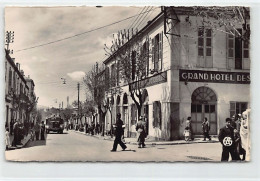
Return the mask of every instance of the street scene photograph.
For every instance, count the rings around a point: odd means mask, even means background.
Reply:
[[[238,6],[36,6],[5,6],[4,11],[4,65],[5,101],[3,126],[5,127],[5,159],[9,162],[179,162],[229,162],[246,163],[251,161],[250,121],[251,123],[250,74],[251,59],[250,52],[250,7]]]

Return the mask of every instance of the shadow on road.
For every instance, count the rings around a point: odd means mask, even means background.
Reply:
[[[50,134],[60,134],[62,133],[52,132],[47,133]],[[63,132],[62,134],[69,134],[67,132]]]
[[[41,146],[45,146],[46,145],[47,135],[46,133],[45,136],[45,140],[37,140],[35,139],[34,141],[30,140],[26,145],[25,147],[28,148],[28,147]]]

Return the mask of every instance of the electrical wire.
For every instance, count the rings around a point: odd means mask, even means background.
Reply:
[[[136,18],[128,28],[129,29],[131,29],[135,23],[139,18],[141,14],[142,14],[146,7],[145,5],[141,10]]]
[[[144,14],[143,12],[139,19],[135,24],[134,26],[133,24],[133,30],[135,28],[136,30],[137,26],[136,25],[140,22],[144,15]],[[148,10],[150,6],[147,6],[146,10],[144,11],[147,12],[147,10]]]
[[[140,29],[143,27],[141,26],[140,25],[147,16],[151,11],[150,10],[154,11],[155,9],[154,10],[152,6],[147,14],[146,12],[146,15],[144,17],[136,27],[138,30],[139,25],[141,28]]]
[[[71,36],[60,39],[46,43],[30,47],[18,50],[15,52],[19,52],[22,51],[36,48],[48,45],[59,42],[69,39],[77,37],[88,33],[102,29],[119,23],[135,17],[139,15],[140,14],[132,16],[131,16],[127,18],[119,20],[119,21],[114,22],[110,24],[108,24],[104,26],[99,27],[88,31],[81,33]],[[147,11],[142,13],[141,14],[147,13]]]

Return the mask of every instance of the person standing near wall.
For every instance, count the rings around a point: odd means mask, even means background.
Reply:
[[[36,140],[39,140],[40,128],[40,126],[38,122],[36,122],[35,126],[34,124],[35,137],[36,135]]]
[[[249,128],[248,122],[247,113],[246,111],[242,113],[242,117],[240,129],[241,145],[244,150],[245,150],[246,154],[246,161],[249,161],[248,153],[249,151],[249,135],[248,126]]]
[[[145,128],[145,123],[142,119],[142,117],[140,117],[138,121],[136,126],[137,136],[138,146],[139,144],[138,148],[141,148],[141,145],[144,149],[145,146],[145,142],[144,144],[145,140],[145,135],[146,137]]]
[[[188,130],[190,135],[189,138],[189,140],[192,140],[193,142],[194,138],[193,131],[191,123],[191,117],[188,117],[186,123],[185,130]]]
[[[203,142],[204,140],[205,142],[207,137],[210,141],[211,139],[210,135],[209,137],[210,125],[208,120],[205,116],[203,123],[202,122],[202,127],[204,138]]]
[[[41,123],[40,132],[41,130],[41,140],[45,140],[45,125],[43,120]]]
[[[12,146],[15,146],[15,148],[18,142],[18,138],[19,128],[18,123],[16,120],[13,126],[13,132],[14,136],[12,144]]]

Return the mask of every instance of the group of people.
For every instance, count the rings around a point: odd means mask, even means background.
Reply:
[[[122,140],[122,139],[124,135],[124,124],[122,120],[121,119],[121,114],[119,113],[118,112],[116,120],[116,124],[112,127],[114,127],[114,133],[115,137],[112,150],[111,151],[111,152],[115,152],[117,149],[118,144],[119,144],[124,152],[127,147],[123,141]],[[137,136],[138,148],[144,148],[145,146],[146,128],[146,123],[144,119],[146,118],[144,117],[140,117],[136,125]]]
[[[6,150],[7,150],[11,147],[17,147],[18,145],[22,145],[22,142],[21,142],[27,134],[25,132],[24,126],[22,122],[18,121],[15,121],[12,128],[13,128],[13,130],[12,134],[10,134],[10,131],[8,127],[6,127],[5,136]],[[45,133],[45,126],[43,122],[42,122],[41,126],[37,121],[35,125],[31,125],[31,129],[30,131],[31,137],[35,135],[37,141],[38,139],[39,141],[39,135],[41,135],[41,140],[45,140],[44,131]],[[13,137],[12,142],[9,135],[13,135]]]
[[[184,136],[186,141],[193,141],[194,139],[193,131],[191,123],[191,117],[188,117],[186,123],[185,129],[184,132]],[[210,124],[207,118],[208,117],[205,117],[202,123],[202,132],[204,137],[203,141],[206,141],[207,137],[210,141],[211,140],[211,136],[209,134],[210,128]]]
[[[249,137],[248,139],[249,133],[247,113],[248,112],[243,112],[242,115],[240,114],[231,118],[226,118],[226,125],[222,128],[220,130],[218,137],[219,140],[222,145],[222,150],[221,161],[228,161],[229,159],[229,155],[231,155],[231,157],[232,161],[236,161],[240,160],[244,161],[245,160],[249,161],[249,157],[246,158],[247,153],[248,155],[249,149]]]
[[[6,145],[6,149],[10,148],[11,146],[16,147],[18,145],[22,145],[21,141],[24,137],[24,132],[25,134],[24,128],[24,124],[19,121],[15,121],[12,128],[12,131],[13,139],[11,143],[10,136],[10,131],[8,127],[6,127],[5,138]]]
[[[70,128],[70,130],[74,129],[75,130],[83,131],[87,134],[93,135],[96,134],[100,134],[101,132],[101,127],[99,123],[94,124],[96,123],[93,120],[90,124],[86,122],[83,124],[74,124],[74,128],[72,123],[70,120],[66,126],[67,132]]]
[[[45,140],[45,133],[46,129],[45,131],[45,125],[43,120],[40,125],[37,121],[36,124],[32,127],[31,131],[31,134],[33,138],[31,139],[34,140],[34,134],[37,141],[38,140]]]
[[[101,127],[99,123],[98,122],[95,126],[95,122],[93,121],[89,124],[86,122],[84,125],[84,130],[86,134],[87,134],[87,133],[92,135],[96,134],[100,134],[101,132]]]

